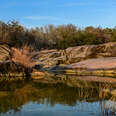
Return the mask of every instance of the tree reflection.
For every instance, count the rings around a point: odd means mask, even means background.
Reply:
[[[56,84],[48,83],[44,83],[32,81],[30,82],[29,80],[28,82],[24,81],[17,81],[15,82],[6,82],[8,83],[4,82],[0,83],[0,111],[1,113],[5,113],[11,110],[17,111],[20,110],[23,105],[28,103],[31,102],[35,102],[38,104],[45,104],[43,103],[50,104],[52,108],[55,104],[63,104],[71,106],[75,106],[78,102],[83,101],[90,102],[101,101],[101,108],[107,110],[106,107],[103,107],[103,101],[108,100],[106,99],[111,99],[111,97],[108,93],[108,95],[104,95],[103,88],[108,88],[112,86],[110,85],[105,86],[103,83],[93,83],[91,84],[87,82],[83,84],[81,81],[78,81],[77,85],[80,85],[77,87],[67,86],[66,84],[60,83],[54,83]],[[113,109],[115,107],[112,107],[112,111]],[[104,104],[106,104],[105,101]]]

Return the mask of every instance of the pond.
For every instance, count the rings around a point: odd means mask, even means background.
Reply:
[[[113,96],[109,94],[104,94],[103,90],[111,89],[115,89],[115,84],[102,83],[94,82],[80,81],[76,81],[76,85],[71,82],[70,84],[66,79],[65,82],[61,81],[51,82],[50,80],[48,81],[36,81],[30,80],[26,81],[22,81],[16,80],[18,81],[1,81],[0,84],[0,116],[66,116],[100,116],[115,115],[116,107],[115,96]]]

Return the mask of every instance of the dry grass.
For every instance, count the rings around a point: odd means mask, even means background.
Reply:
[[[27,68],[31,68],[35,66],[36,62],[34,58],[34,53],[31,48],[32,47],[30,47],[26,45],[24,46],[20,49],[16,48],[12,48],[12,56],[11,60],[17,64],[23,65],[23,66]]]

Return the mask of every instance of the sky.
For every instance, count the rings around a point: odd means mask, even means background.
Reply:
[[[27,27],[31,27],[42,26],[50,24],[58,25],[67,24],[74,24],[79,27],[93,26],[110,27],[115,27],[116,25],[116,0],[0,0],[0,20],[3,21],[7,22],[9,20],[18,20],[20,24],[21,24]]]

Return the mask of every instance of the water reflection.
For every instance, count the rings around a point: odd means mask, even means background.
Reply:
[[[115,115],[116,109],[116,98],[115,94],[111,94],[115,89],[115,85],[111,84],[102,83],[94,82],[80,81],[76,81],[76,87],[74,81],[74,86],[71,85],[73,85],[72,81],[71,84],[67,81],[64,82],[66,83],[57,82],[59,83],[44,83],[40,81],[18,81],[10,82],[12,81],[5,82],[7,81],[2,81],[0,84],[0,113],[1,115],[10,116],[23,116],[27,115],[32,116],[49,116],[61,116],[65,115],[76,116],[78,115],[83,116],[95,115],[93,116],[110,116]]]

